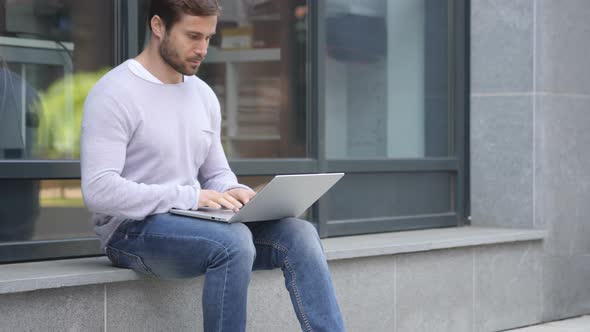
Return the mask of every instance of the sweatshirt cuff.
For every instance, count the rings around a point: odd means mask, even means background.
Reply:
[[[189,208],[192,210],[197,210],[199,207],[199,199],[201,187],[198,183],[194,185],[193,184],[192,188],[195,194],[192,206]]]
[[[220,192],[225,192],[232,189],[240,188],[248,190],[253,191],[251,188],[245,185],[237,183],[238,184],[233,184],[225,186],[223,191]]]

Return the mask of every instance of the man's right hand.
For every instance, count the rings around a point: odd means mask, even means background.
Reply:
[[[203,207],[220,208],[225,208],[230,209],[236,212],[243,206],[238,200],[228,193],[222,193],[212,190],[201,189],[200,191],[198,204],[199,208]]]

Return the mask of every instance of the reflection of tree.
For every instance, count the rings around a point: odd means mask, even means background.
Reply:
[[[41,94],[41,102],[44,111],[40,115],[40,120],[38,132],[38,155],[48,159],[61,159],[66,157],[75,158],[79,158],[80,154],[80,125],[82,116],[83,106],[87,95],[96,82],[110,69],[106,68],[95,72],[80,72],[63,79],[57,81],[50,85],[48,89]],[[72,89],[72,100],[67,100],[65,92],[67,88]],[[69,88],[68,84],[74,85]],[[71,101],[72,105],[68,105]]]

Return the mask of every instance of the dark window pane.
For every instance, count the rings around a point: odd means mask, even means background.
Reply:
[[[0,180],[0,242],[40,240],[93,237],[94,233],[90,224],[90,215],[84,205],[82,198],[79,180]]]
[[[305,1],[282,1],[278,0],[258,1],[222,0],[223,11],[218,24],[219,39],[210,46],[209,63],[217,63],[202,74],[206,81],[216,82],[213,87],[220,98],[224,119],[223,141],[228,157],[232,159],[245,158],[289,158],[306,156],[306,72],[307,14]]]
[[[340,181],[326,194],[328,205],[328,220],[367,219],[381,217],[391,217],[436,214],[452,212],[454,210],[450,195],[453,177],[448,174],[436,173],[352,173],[347,175]]]
[[[114,2],[109,0],[76,1],[72,0],[34,1],[0,1],[0,97],[0,159],[79,159],[79,143],[80,121],[84,100],[91,87],[114,63]]]

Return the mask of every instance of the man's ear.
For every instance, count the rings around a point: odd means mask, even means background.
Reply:
[[[163,21],[158,15],[155,15],[151,18],[150,23],[152,29],[152,33],[159,39],[162,39],[165,34],[165,25]]]

